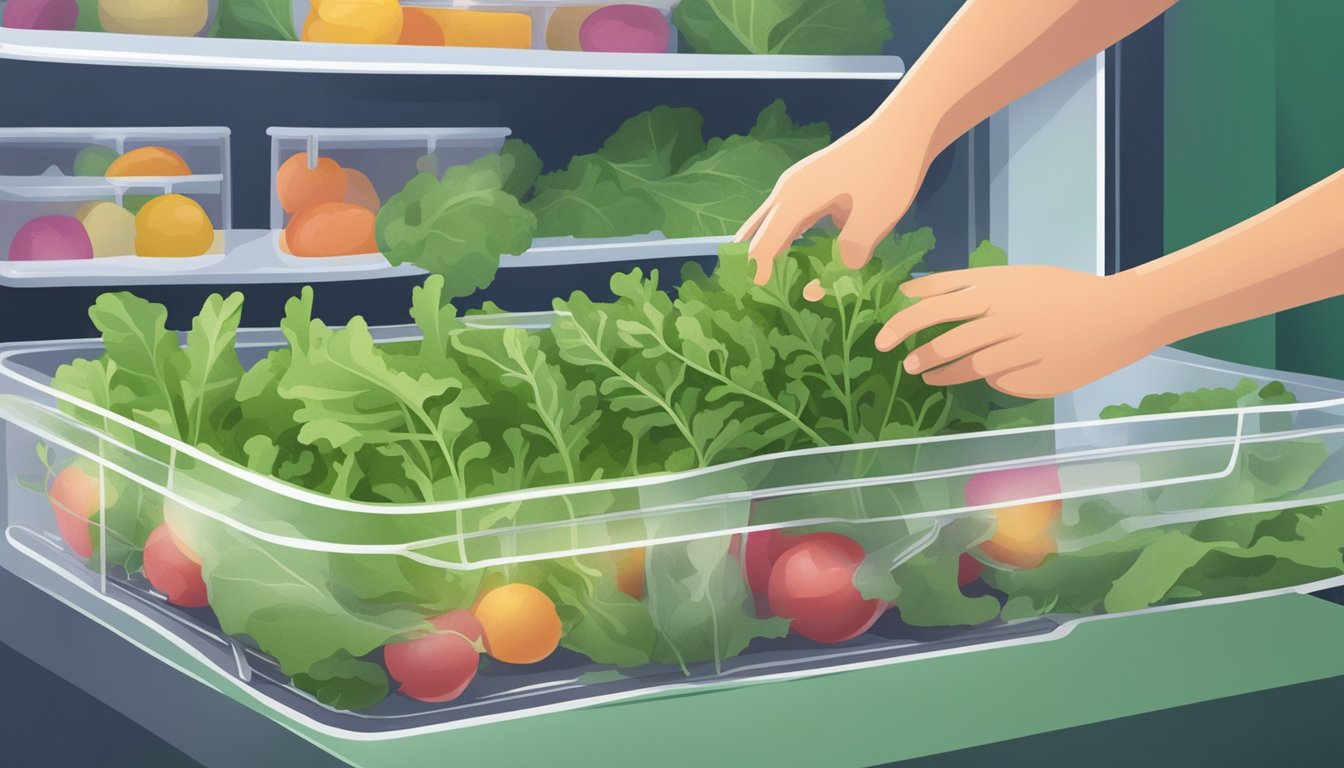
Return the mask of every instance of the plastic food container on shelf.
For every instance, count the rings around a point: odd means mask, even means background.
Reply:
[[[648,0],[627,3],[586,0],[402,0],[301,0],[293,5],[296,28],[304,41],[314,42],[418,45],[628,53],[661,53],[677,51],[677,35],[670,18],[678,0]]]
[[[116,263],[139,269],[177,270],[198,268],[222,257],[230,224],[229,131],[224,127],[185,128],[32,128],[0,129],[0,247],[6,249],[0,267],[6,275],[68,274],[88,268],[81,261],[98,258],[103,268]]]
[[[186,37],[206,36],[210,29],[220,0],[90,0],[84,3],[77,0],[4,0],[2,26],[17,29],[64,31],[82,30],[115,33]],[[81,14],[91,17],[81,23]]]
[[[423,170],[440,174],[451,166],[464,164],[500,150],[510,131],[506,128],[378,128],[362,129],[273,127],[267,130],[272,139],[271,164],[271,225],[281,257],[299,258],[311,265],[311,257],[346,257],[340,264],[361,260],[385,266],[375,241],[374,222],[380,205],[403,188],[408,181]]]
[[[1277,591],[1306,591],[1341,581],[1337,522],[1344,493],[1344,383],[1247,369],[1166,351],[1054,403],[1055,425],[775,454],[703,470],[499,494],[443,503],[366,504],[330,498],[230,463],[52,388],[57,367],[104,351],[97,341],[15,344],[0,350],[0,417],[6,486],[0,564],[15,573],[56,573],[54,584],[113,607],[111,622],[134,622],[230,676],[231,683],[289,718],[329,732],[387,737],[692,687],[810,675],[993,643],[1035,642],[1059,636],[1084,613],[1109,614]],[[464,612],[482,613],[500,585],[534,583],[574,601],[565,611],[564,648],[532,655],[485,629],[485,649],[518,663],[486,661],[467,686],[436,697],[380,688],[388,669],[418,657],[388,645],[423,636],[433,615],[445,645],[437,659],[457,659],[457,641],[479,640]],[[1157,391],[1233,386],[1248,378],[1256,388],[1283,381],[1298,403],[1098,420],[1100,409]],[[243,331],[237,346],[246,367],[285,344],[274,331]],[[543,315],[483,317],[469,334],[546,324]],[[1176,587],[1161,574],[1211,552],[1223,559]],[[495,619],[527,623],[533,592],[518,590]],[[809,582],[819,594],[789,595],[790,569],[829,568]],[[520,645],[559,629],[559,618],[542,610],[536,627],[521,626]],[[882,582],[889,573],[899,589],[868,600],[855,598],[857,584]],[[776,580],[784,600],[797,600],[792,628],[766,616],[779,610]],[[373,330],[381,344],[413,341],[404,327]],[[210,586],[170,577],[199,564]],[[819,552],[788,560],[804,540]],[[1254,573],[1227,566],[1241,558],[1255,563]]]

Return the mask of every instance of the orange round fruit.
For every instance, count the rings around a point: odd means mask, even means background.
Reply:
[[[302,257],[328,257],[358,255],[376,253],[378,249],[375,238],[375,213],[364,207],[342,202],[329,202],[320,204],[302,211],[291,220],[284,233],[284,243],[292,255]]]
[[[981,551],[1002,564],[1018,568],[1033,568],[1040,565],[1048,555],[1057,551],[1059,547],[1051,530],[1061,514],[1061,504],[1057,501],[1048,501],[992,510],[997,522],[992,538],[981,545]]]
[[[134,149],[121,155],[112,162],[105,173],[106,177],[147,177],[191,175],[191,170],[183,158],[175,152],[163,147],[149,146]]]
[[[292,215],[323,203],[343,201],[346,193],[347,177],[345,172],[337,162],[329,158],[318,158],[315,167],[309,168],[307,152],[299,152],[289,157],[277,170],[276,193],[284,211]]]
[[[189,257],[200,256],[210,252],[216,240],[216,232],[208,215],[195,200],[178,194],[167,194],[156,197],[144,205],[135,216],[135,252],[138,257]]]
[[[346,179],[346,190],[343,201],[366,208],[376,213],[381,205],[381,200],[372,183],[366,175],[356,169],[344,168]]]
[[[99,511],[101,503],[101,488],[98,478],[73,465],[60,471],[55,477],[49,490],[49,497],[58,529],[73,552],[84,559],[92,555],[93,548],[89,527],[89,519]]]
[[[441,27],[431,15],[419,8],[403,8],[403,22],[399,44],[404,45],[435,46],[445,46],[445,38]]]
[[[644,595],[645,583],[645,563],[646,555],[644,547],[617,552],[616,565],[616,584],[619,591],[637,600],[642,599]]]
[[[474,614],[484,630],[486,652],[497,661],[514,664],[536,663],[548,657],[558,646],[562,633],[562,625],[554,604],[544,593],[530,585],[515,583],[499,587],[486,594],[475,608]]]

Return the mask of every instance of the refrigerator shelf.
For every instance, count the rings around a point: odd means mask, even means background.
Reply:
[[[219,195],[225,184],[224,174],[194,174],[182,176],[114,177],[92,177],[47,175],[29,176],[0,175],[0,201],[83,202],[97,200],[114,201],[130,191],[156,190],[165,193]]]
[[[380,254],[317,258],[295,257],[282,252],[277,241],[280,233],[267,230],[234,230],[227,233],[228,253],[181,259],[118,257],[76,261],[11,262],[0,260],[0,286],[21,287],[76,287],[161,285],[166,284],[196,285],[291,284],[411,277],[427,274],[411,264],[391,265]],[[667,239],[655,233],[641,236],[592,240],[569,238],[539,238],[523,256],[502,258],[501,269],[522,269],[661,260],[675,261],[714,255],[727,237]]]
[[[367,74],[484,75],[682,79],[899,80],[906,68],[898,56],[855,56],[589,53],[566,51],[357,45],[207,38],[185,38],[79,32],[21,30],[0,28],[0,58],[53,63],[270,71]]]

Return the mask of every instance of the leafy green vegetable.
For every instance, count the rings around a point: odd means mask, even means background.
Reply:
[[[312,694],[323,704],[338,709],[361,709],[376,704],[385,698],[388,692],[388,678],[382,667],[372,662],[356,659],[343,651],[334,656],[316,663],[306,671],[294,675],[293,680],[295,686]]]
[[[210,36],[214,37],[246,39],[297,41],[299,37],[295,30],[291,5],[292,0],[219,0]]]
[[[626,120],[598,151],[573,158],[568,168],[540,176],[527,208],[538,217],[538,234],[546,236],[606,237],[639,234],[659,230],[668,237],[691,237],[725,234],[735,230],[768,195],[779,176],[797,161],[829,143],[829,130],[825,124],[797,125],[791,120],[782,101],[775,101],[761,112],[754,127],[746,134],[705,142],[701,132],[703,117],[693,109],[661,106]]]
[[[695,51],[702,53],[757,54],[880,54],[885,41],[893,35],[881,0],[683,0],[675,9],[673,17],[678,29]]]
[[[503,155],[489,155],[466,165],[450,167],[440,178],[428,173],[418,174],[380,208],[376,221],[376,238],[381,251],[392,264],[412,263],[432,273],[446,276],[445,291],[449,297],[466,296],[490,284],[498,269],[500,256],[521,254],[530,247],[536,226],[536,217],[522,207],[515,195],[505,191],[506,184],[516,187],[522,184],[514,175],[523,153],[513,152]]]

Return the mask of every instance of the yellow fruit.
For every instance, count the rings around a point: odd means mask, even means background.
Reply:
[[[546,45],[549,50],[581,51],[580,32],[583,22],[598,8],[595,6],[567,6],[556,8],[551,14],[546,33]]]
[[[460,47],[481,47],[527,49],[532,48],[532,18],[529,14],[494,11],[478,11],[457,9],[425,8],[425,12],[435,20],[443,31],[445,45]]]
[[[194,200],[178,194],[165,194],[146,203],[135,217],[136,238],[135,243],[135,254],[144,257],[189,257],[202,255],[209,252],[215,242],[216,234],[214,227],[205,211]]]
[[[134,149],[125,153],[112,162],[105,175],[111,177],[184,176],[191,174],[191,170],[183,158],[177,153],[164,147],[150,146]]]
[[[97,4],[100,22],[104,31],[118,33],[177,36],[194,36],[204,31],[209,15],[209,0],[98,0]]]
[[[401,36],[404,20],[402,8],[396,0],[313,0],[311,9],[302,29],[301,40],[312,42],[368,44],[397,44]]]
[[[136,228],[134,214],[115,203],[104,201],[85,203],[76,213],[76,217],[84,226],[89,235],[95,258],[133,255],[135,251]]]
[[[529,585],[516,583],[502,586],[491,591],[483,597],[472,612],[483,628],[487,653],[498,661],[515,664],[526,664],[538,662],[549,656],[559,644],[562,632],[562,625],[554,604],[543,592]]]

